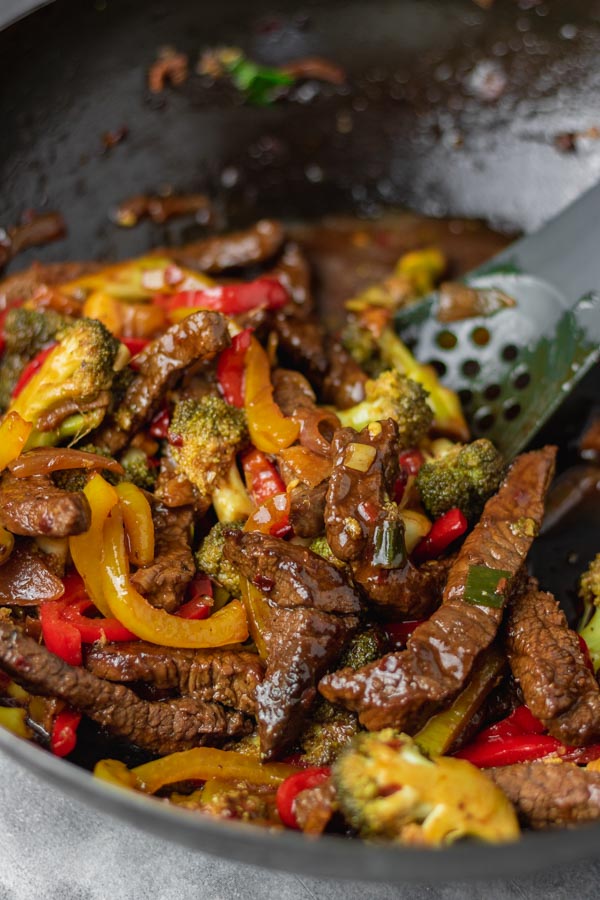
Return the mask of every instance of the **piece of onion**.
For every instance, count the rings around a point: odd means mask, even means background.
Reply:
[[[116,474],[124,474],[123,467],[114,459],[89,452],[68,448],[45,448],[41,447],[26,452],[9,464],[8,468],[15,477],[21,478],[39,475],[46,475],[54,471],[73,469],[85,469],[106,470]]]
[[[363,473],[367,472],[376,458],[377,452],[376,448],[370,445],[352,442],[347,445],[344,456],[344,466]]]

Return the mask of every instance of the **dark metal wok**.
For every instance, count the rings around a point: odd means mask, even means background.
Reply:
[[[138,253],[152,245],[192,237],[188,229],[145,224],[129,232],[116,229],[107,212],[126,196],[169,184],[179,191],[207,189],[216,200],[220,224],[238,224],[269,213],[299,219],[347,209],[375,216],[387,205],[407,205],[431,214],[480,216],[512,228],[533,228],[600,177],[600,141],[590,137],[574,141],[578,152],[559,152],[555,136],[600,125],[596,98],[600,80],[600,1],[552,2],[500,0],[487,12],[470,0],[389,0],[319,3],[278,0],[272,5],[227,0],[212,4],[186,0],[58,0],[0,33],[0,224],[9,225],[28,207],[59,209],[70,226],[67,240],[24,254],[18,261],[121,257]],[[292,833],[272,834],[250,827],[207,819],[98,782],[86,772],[0,731],[0,749],[89,803],[183,845],[248,862],[324,876],[397,881],[507,876],[596,854],[600,827],[548,834],[526,834],[518,845],[499,847],[463,845],[435,853],[375,846],[333,837],[314,842]],[[350,75],[350,89],[306,87],[294,100],[266,108],[243,107],[226,88],[206,89],[197,78],[157,99],[146,92],[145,74],[160,45],[170,42],[196,59],[200,48],[223,42],[242,45],[250,54],[274,63],[318,53],[344,64]],[[534,559],[548,586],[567,591],[575,578],[562,561],[575,546],[589,557],[595,535],[590,520],[578,530],[541,540]],[[594,372],[543,436],[562,438],[576,427],[599,385]],[[101,134],[126,125],[128,140],[103,153]],[[506,87],[495,100],[499,81],[506,77]]]

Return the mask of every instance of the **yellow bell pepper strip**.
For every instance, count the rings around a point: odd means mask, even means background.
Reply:
[[[251,513],[244,526],[244,531],[256,531],[278,537],[285,537],[293,531],[289,521],[291,498],[289,493],[281,493],[267,499],[263,504]]]
[[[248,782],[255,785],[268,785],[276,787],[287,778],[301,770],[297,767],[283,763],[262,763],[246,755],[232,751],[225,751],[212,748],[202,747],[172,754],[129,770],[125,765],[114,760],[102,760],[95,766],[94,775],[103,780],[123,786],[136,788],[147,793],[153,794],[166,785],[184,781],[206,781],[215,778]]]
[[[2,471],[9,463],[18,458],[25,446],[33,427],[32,423],[26,421],[16,412],[9,412],[5,417],[0,427],[0,471]]]
[[[448,709],[432,717],[414,737],[420,749],[430,757],[440,756],[446,753],[482,704],[492,689],[496,686],[506,664],[506,659],[497,648],[492,648],[482,659],[467,685]]]
[[[256,448],[265,452],[275,454],[280,450],[289,446],[297,440],[301,426],[290,418],[285,417],[273,399],[273,387],[271,381],[269,360],[267,354],[258,341],[252,337],[245,359],[245,394],[244,399],[250,437],[253,444]]]
[[[239,601],[234,600],[218,612],[206,619],[200,620],[191,620],[168,614],[164,610],[155,608],[134,589],[129,577],[129,567],[125,549],[125,536],[122,514],[116,507],[105,522],[103,536],[102,584],[104,593],[112,614],[127,628],[140,638],[159,645],[184,648],[198,648],[215,647],[244,642],[248,636],[248,626],[244,608]]]
[[[22,708],[12,707],[0,707],[0,726],[22,738],[29,739],[33,737],[33,733],[26,723],[26,710]]]
[[[406,277],[409,281],[415,296],[422,296],[432,291],[438,281],[442,276],[447,267],[447,261],[443,253],[435,246],[405,253],[398,261],[395,268],[395,274]]]
[[[214,284],[213,280],[204,275],[174,264],[172,260],[166,257],[149,255],[114,265],[72,281],[63,283],[57,287],[61,293],[81,299],[86,298],[90,293],[100,291],[112,297],[128,301],[150,300],[158,293],[167,294],[187,290],[203,289]]]
[[[102,579],[98,576],[102,566],[101,552],[104,524],[110,512],[119,502],[119,496],[114,488],[99,475],[95,473],[85,486],[84,493],[90,505],[91,513],[91,525],[87,532],[69,538],[69,547],[74,565],[84,582],[87,593],[94,604],[105,617],[111,618],[111,612],[103,590]]]
[[[259,657],[264,664],[268,657],[268,646],[271,634],[271,610],[268,602],[257,588],[245,578],[240,576],[241,597],[247,616],[250,635],[256,647]]]
[[[128,555],[132,563],[137,566],[147,566],[154,560],[154,527],[151,508],[146,496],[137,486],[130,482],[122,482],[115,487],[119,500],[119,505],[123,518],[127,539]]]

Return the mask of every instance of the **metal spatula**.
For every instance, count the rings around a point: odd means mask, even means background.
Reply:
[[[463,280],[472,288],[494,288],[515,299],[516,306],[502,309],[495,314],[444,324],[436,318],[440,296],[435,293],[398,314],[395,327],[403,338],[414,344],[414,353],[420,361],[433,363],[447,385],[458,391],[474,437],[490,437],[508,460],[522,450],[600,356],[600,183],[533,235],[521,239]]]

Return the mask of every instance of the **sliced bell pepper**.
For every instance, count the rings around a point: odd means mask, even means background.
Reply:
[[[209,577],[198,573],[192,581],[188,589],[188,599],[179,608],[175,614],[180,617],[188,619],[204,619],[209,617],[213,609],[213,604],[212,599],[213,593],[212,584]]]
[[[245,383],[245,405],[251,441],[258,450],[275,454],[280,450],[291,445],[297,440],[300,430],[300,424],[284,416],[273,399],[273,387],[271,381],[269,360],[265,351],[256,339],[252,338],[246,354]]]
[[[55,341],[52,344],[38,353],[24,368],[11,394],[11,398],[15,400],[36,373],[40,369],[44,362],[57,345]]]
[[[297,771],[295,767],[281,763],[262,763],[251,756],[236,752],[202,747],[171,754],[129,770],[124,764],[114,760],[102,760],[95,766],[94,775],[104,780],[153,794],[166,785],[184,781],[205,781],[214,778],[242,781],[257,785],[270,785],[275,787]]]
[[[315,767],[305,769],[290,776],[280,784],[277,791],[276,800],[278,812],[283,824],[292,829],[299,830],[299,826],[294,810],[296,798],[300,792],[317,786],[327,780],[331,774],[330,767]]]
[[[216,369],[217,380],[224,398],[228,403],[239,408],[244,407],[244,377],[246,352],[250,345],[253,330],[249,328],[240,332],[232,338],[231,345],[221,352],[218,359]]]
[[[65,604],[63,600],[45,602],[40,605],[39,612],[44,643],[48,650],[72,666],[79,666],[82,662],[82,640],[81,635],[77,628],[62,619]]]
[[[424,620],[408,620],[397,622],[389,622],[385,624],[385,631],[392,646],[396,649],[404,648],[410,636],[413,632]]]
[[[11,462],[19,457],[27,442],[33,426],[32,423],[25,421],[17,412],[8,412],[0,426],[0,472]]]
[[[286,488],[284,483],[275,466],[264,453],[256,449],[252,449],[244,454],[241,459],[247,487],[257,505],[261,505],[267,500],[279,494],[285,494]]]
[[[154,526],[150,504],[143,492],[134,484],[130,482],[122,482],[115,487],[119,500],[119,504],[123,518],[127,539],[128,554],[132,563],[137,566],[147,566],[154,560]]]
[[[26,723],[27,715],[26,710],[21,707],[0,707],[0,726],[20,737],[28,739],[33,738],[33,733]]]
[[[134,357],[147,347],[150,342],[148,339],[137,337],[131,337],[129,338],[123,338],[122,343],[126,346],[130,353],[132,358],[129,364],[135,367]]]
[[[77,729],[80,723],[82,717],[80,713],[70,710],[64,710],[59,712],[54,722],[50,738],[50,748],[53,754],[60,757],[68,756],[75,748],[77,740]]]
[[[282,307],[289,299],[289,293],[277,279],[270,277],[260,277],[253,281],[233,284],[217,285],[198,290],[187,290],[178,292],[167,297],[161,297],[158,301],[169,314],[182,309],[189,313],[198,309],[207,309],[220,312],[226,315],[235,315],[245,313],[260,307],[274,310]]]
[[[259,657],[264,664],[268,657],[268,649],[271,636],[271,609],[267,601],[258,588],[247,579],[241,576],[240,581],[242,601],[246,611],[250,635],[256,647]]]
[[[477,739],[456,753],[455,757],[466,760],[480,768],[485,768],[508,765],[540,759],[552,755],[557,755],[565,747],[560,741],[547,735],[515,734],[504,738],[487,741]]]
[[[332,461],[301,445],[294,445],[283,450],[278,454],[279,458],[293,474],[297,479],[311,487],[315,487],[321,483],[330,476],[332,469]]]
[[[289,522],[290,504],[290,496],[287,492],[269,498],[249,516],[244,526],[245,531],[256,531],[278,537],[286,537],[292,533],[292,527]]]
[[[88,595],[83,581],[80,575],[75,572],[65,577],[64,582],[65,591],[63,597],[58,602],[62,608],[60,612],[60,618],[69,626],[76,628],[83,643],[93,643],[97,641],[105,641],[116,642],[137,640],[136,636],[114,618],[91,618],[84,614],[96,608]]]
[[[413,561],[418,565],[428,560],[437,558],[456,540],[467,531],[468,523],[461,509],[453,508],[438,518],[433,524],[427,536],[422,539],[413,551]]]
[[[112,613],[119,621],[140,638],[160,645],[187,648],[216,647],[245,641],[248,636],[248,629],[245,611],[241,603],[234,600],[206,620],[194,621],[175,616],[154,607],[136,591],[131,582],[125,548],[125,536],[122,517],[119,509],[114,509],[105,524],[103,534],[103,558],[101,578],[104,594]]]
[[[83,579],[88,594],[94,604],[105,617],[110,617],[111,613],[108,603],[104,597],[102,581],[97,572],[102,566],[102,561],[99,555],[102,545],[103,526],[110,512],[119,502],[119,496],[114,488],[99,475],[95,474],[86,484],[84,491],[91,508],[91,525],[87,532],[69,538],[69,546],[74,565]]]

